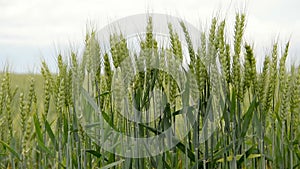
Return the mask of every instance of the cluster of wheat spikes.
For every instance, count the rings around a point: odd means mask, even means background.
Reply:
[[[159,59],[160,64],[167,64],[173,70],[172,64],[165,63],[172,59],[183,61],[183,47],[178,35],[169,23],[169,30],[170,44],[166,48],[160,47],[153,32],[152,17],[148,18],[145,37],[140,43],[140,52],[131,57],[126,38],[121,34],[112,34],[110,40],[111,51],[105,53],[101,50],[95,30],[86,34],[85,49],[81,60],[73,51],[66,61],[60,54],[57,58],[58,73],[51,73],[46,63],[42,63],[41,73],[43,78],[43,93],[37,93],[39,87],[34,77],[30,79],[28,89],[19,89],[12,85],[11,74],[7,71],[1,75],[0,96],[0,168],[120,168],[125,169],[134,168],[138,169],[149,168],[234,168],[300,168],[300,123],[299,119],[300,103],[300,69],[294,66],[288,71],[286,67],[286,60],[288,56],[289,41],[281,52],[278,43],[274,43],[270,55],[266,55],[261,72],[256,71],[256,61],[252,46],[243,39],[245,20],[245,14],[237,14],[235,19],[234,42],[230,43],[226,37],[225,30],[226,22],[213,17],[209,31],[201,33],[201,44],[196,51],[193,46],[189,32],[184,22],[180,22],[187,46],[190,62],[186,71],[194,74],[196,81],[190,83],[190,94],[197,93],[199,107],[195,116],[196,120],[192,129],[184,139],[171,149],[155,156],[142,158],[125,158],[106,151],[101,148],[100,140],[106,140],[107,135],[94,133],[95,137],[87,131],[87,119],[96,117],[88,117],[89,112],[95,111],[95,107],[101,111],[103,117],[111,127],[117,131],[137,137],[147,137],[159,134],[173,124],[180,123],[179,113],[185,101],[180,98],[180,90],[175,79],[166,72],[151,67],[152,60],[146,57],[142,60],[138,58],[150,51]],[[205,137],[209,132],[203,127],[210,108],[210,95],[219,95],[221,90],[225,98],[217,104],[222,104],[221,117],[214,133],[202,143],[200,139],[200,133],[203,128]],[[149,123],[136,123],[128,120],[119,114],[120,107],[133,102],[140,112],[145,112],[142,116],[148,120],[153,113],[161,115],[158,119]],[[154,87],[167,95],[165,98],[167,105],[163,110],[157,109],[147,109],[153,105],[159,105],[160,97],[151,97]],[[133,81],[112,78],[116,72],[125,73],[130,72],[132,65],[141,71],[136,74]],[[122,61],[130,56],[131,64],[126,64],[121,67]],[[213,87],[218,79],[221,83],[221,89],[217,90]],[[111,85],[115,83],[129,86],[123,90],[121,85]],[[128,112],[133,112],[132,107],[127,107]],[[81,91],[87,91],[88,95],[84,95]],[[128,95],[127,100],[120,96]],[[95,103],[92,107],[89,102]]]

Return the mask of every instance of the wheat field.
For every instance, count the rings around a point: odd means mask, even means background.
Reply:
[[[207,169],[222,168],[252,168],[273,169],[300,168],[300,68],[294,65],[287,66],[286,60],[289,55],[289,42],[282,46],[275,42],[266,56],[256,56],[252,46],[244,37],[246,15],[238,12],[235,19],[233,42],[229,41],[225,30],[227,21],[213,18],[210,27],[201,34],[201,45],[194,49],[189,32],[182,20],[180,24],[185,37],[184,42],[180,41],[177,34],[169,23],[169,44],[165,46],[159,44],[153,32],[153,25],[151,15],[145,28],[145,37],[139,42],[140,51],[132,56],[125,37],[121,34],[115,33],[110,36],[110,51],[104,54],[97,38],[97,31],[93,30],[86,33],[85,48],[82,56],[73,51],[67,56],[57,55],[57,73],[52,73],[45,62],[41,62],[41,70],[39,75],[17,75],[5,70],[0,76],[0,168],[99,168],[103,169],[114,168],[127,169],[134,168],[139,169],[156,168],[161,169],[202,168]],[[117,142],[120,138],[111,141],[111,151],[105,150],[99,142],[111,138],[109,133],[98,132],[93,120],[98,119],[97,112],[100,111],[103,118],[113,129],[125,135],[148,138],[159,135],[167,129],[178,130],[173,124],[186,127],[181,112],[187,104],[189,108],[187,114],[193,111],[194,121],[190,130],[172,148],[155,155],[150,150],[147,157],[135,158],[125,157],[116,153],[121,145]],[[195,100],[197,107],[189,105],[189,100],[174,77],[167,72],[150,66],[153,61],[143,55],[150,49],[168,71],[174,69],[170,63],[173,58],[182,65],[184,58],[188,57],[190,61],[186,69],[176,70],[178,74],[193,74],[194,78],[190,78],[189,88],[185,89]],[[119,113],[127,105],[127,101],[135,104],[135,108],[139,110],[141,119],[153,121],[144,123],[131,121]],[[220,105],[220,118],[216,120],[215,130],[209,137],[205,121],[212,117],[207,114],[212,108],[212,104]],[[131,68],[142,70],[134,74],[128,74],[132,80],[117,77],[133,71]],[[257,57],[264,57],[262,71],[257,71]],[[161,103],[166,103],[164,108],[153,108]],[[154,90],[163,97],[153,97]],[[215,103],[210,99],[214,96],[219,96]],[[189,55],[184,56],[184,43]],[[134,112],[133,107],[128,107],[128,113]],[[159,118],[154,119],[155,113],[160,114]],[[201,133],[208,139],[201,140]],[[130,62],[124,62],[128,58]]]

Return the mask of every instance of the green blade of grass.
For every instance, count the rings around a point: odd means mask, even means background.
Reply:
[[[179,149],[184,153],[186,153],[185,150],[186,150],[186,146],[183,143],[179,141],[174,137],[173,136],[172,140],[177,141],[178,141],[178,144],[175,146]],[[156,129],[140,123],[139,125],[148,129],[150,129],[148,130],[156,134],[161,134],[162,132]],[[187,149],[187,154],[190,159],[191,160],[195,162],[195,156],[193,152],[188,148]]]
[[[58,151],[58,147],[56,139],[54,134],[48,121],[46,119],[45,121],[45,126],[46,132],[47,132],[52,143],[56,150]]]
[[[108,169],[116,166],[119,165],[125,161],[124,159],[117,161],[109,164],[105,166],[100,168],[101,169]]]
[[[6,143],[0,140],[0,143],[12,153],[17,159],[21,161],[20,155],[16,152],[16,150],[11,147]]]
[[[256,99],[255,96],[253,100],[250,105],[250,106],[247,111],[243,117],[243,121],[242,128],[240,135],[239,139],[240,138],[244,138],[245,137],[250,125],[253,114],[253,113],[255,109],[258,105],[257,101],[256,103]]]
[[[36,114],[34,114],[33,119],[34,119],[34,123],[36,131],[36,133],[38,140],[41,140],[39,141],[43,142],[43,138],[41,130],[41,126]]]
[[[54,156],[52,151],[47,148],[43,141],[42,131],[41,130],[41,126],[36,114],[33,115],[33,116],[35,128],[36,129],[35,132],[36,130],[35,134],[36,132],[38,147],[40,148],[47,153],[53,156]]]

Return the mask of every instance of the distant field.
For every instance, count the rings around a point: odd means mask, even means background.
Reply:
[[[10,73],[11,81],[11,87],[14,89],[18,88],[18,93],[22,92],[27,93],[30,85],[31,78],[33,78],[34,79],[36,88],[35,88],[37,96],[39,99],[43,98],[43,78],[41,74],[18,74],[12,73],[11,75]],[[0,79],[2,79],[4,75],[3,73],[0,73]]]

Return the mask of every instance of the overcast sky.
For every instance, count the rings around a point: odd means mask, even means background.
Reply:
[[[75,48],[83,45],[85,32],[87,23],[93,23],[100,29],[111,22],[118,19],[135,14],[140,14],[148,11],[156,13],[168,14],[182,18],[186,20],[197,27],[205,27],[210,21],[213,16],[217,16],[228,19],[229,27],[234,20],[234,14],[239,11],[244,11],[247,15],[247,23],[245,39],[254,45],[259,63],[264,53],[269,53],[272,43],[278,39],[282,47],[291,37],[290,63],[300,63],[300,11],[300,0],[249,0],[247,1],[235,0],[150,0],[146,1],[142,0],[0,0],[0,69],[1,71],[8,62],[11,67],[11,70],[17,72],[38,72],[41,60],[45,59],[50,65],[54,66],[56,51],[68,51],[72,45]],[[228,30],[227,33],[232,36],[232,30]]]

